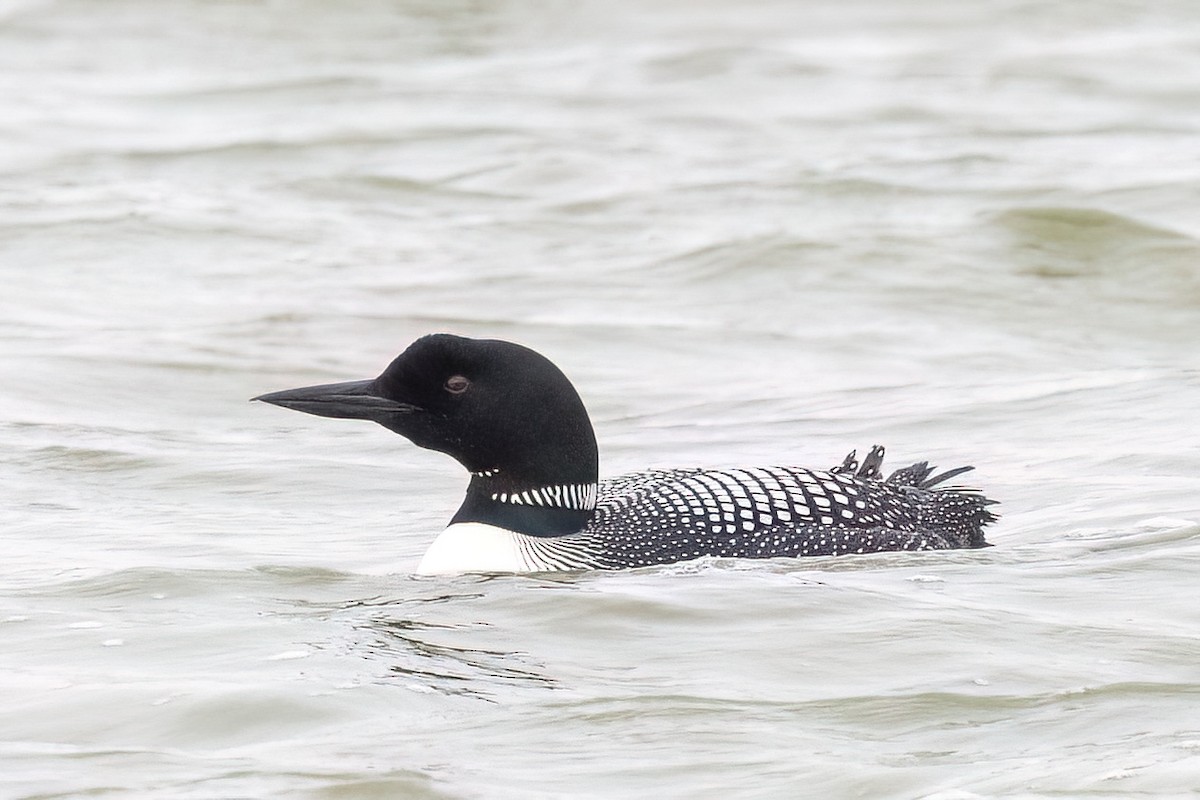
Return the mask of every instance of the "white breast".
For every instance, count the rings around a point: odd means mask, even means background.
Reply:
[[[424,555],[417,569],[417,574],[424,575],[470,573],[515,573],[536,571],[540,567],[530,563],[520,540],[527,537],[517,533],[482,523],[470,522],[452,524],[439,534]]]

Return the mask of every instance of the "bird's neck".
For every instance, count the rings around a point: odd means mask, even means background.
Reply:
[[[592,517],[597,503],[598,449],[593,428],[581,401],[572,389],[537,407],[523,409],[504,434],[483,438],[487,446],[459,460],[471,471],[472,477],[463,503],[451,523],[478,522],[533,536],[550,537],[575,533],[584,527]]]
[[[571,534],[583,528],[592,517],[597,503],[598,459],[593,437],[566,452],[559,450],[545,457],[527,460],[525,464],[516,463],[474,471],[463,503],[451,522],[481,522],[532,536],[549,537]]]
[[[493,474],[474,473],[464,501],[451,523],[478,522],[533,536],[550,537],[570,534],[581,530],[593,516],[597,498],[597,484],[594,479],[588,482],[552,483],[525,482],[502,478],[504,472]]]

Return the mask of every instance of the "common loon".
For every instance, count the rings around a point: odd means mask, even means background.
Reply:
[[[451,455],[471,473],[465,501],[422,558],[417,574],[614,569],[666,564],[705,557],[754,558],[986,547],[982,527],[995,519],[989,500],[971,489],[934,487],[972,468],[964,467],[937,474],[923,461],[881,478],[883,447],[875,446],[859,464],[854,451],[832,470],[812,470],[795,467],[651,470],[598,482],[598,450],[591,421],[573,385],[552,362],[529,348],[509,342],[436,334],[416,340],[376,379],[305,387],[266,394],[253,399],[320,416],[372,420],[424,447]]]

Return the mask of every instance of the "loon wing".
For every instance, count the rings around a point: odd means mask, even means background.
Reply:
[[[602,483],[595,516],[583,530],[572,536],[605,566],[622,567],[669,563],[704,556],[756,558],[987,546],[981,528],[996,518],[987,508],[991,501],[969,490],[927,488],[966,470],[952,470],[930,480],[928,464],[919,464],[886,481],[844,472],[782,467],[724,470],[659,470],[628,475]],[[869,456],[871,474],[877,471],[880,458]]]

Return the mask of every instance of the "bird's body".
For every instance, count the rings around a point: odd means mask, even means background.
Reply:
[[[624,568],[659,565],[705,557],[762,558],[984,547],[983,526],[995,518],[988,508],[992,501],[971,490],[938,486],[970,468],[960,468],[935,476],[923,461],[884,478],[880,471],[883,449],[875,446],[860,466],[853,453],[832,470],[779,467],[653,470],[599,482],[595,438],[584,407],[566,377],[547,360],[527,348],[505,342],[438,335],[421,338],[375,380],[289,390],[255,398],[319,415],[372,419],[426,447],[447,452],[466,466],[473,476],[461,509],[423,557],[418,573],[507,572]]]
[[[978,495],[882,481],[844,472],[773,467],[724,470],[685,469],[642,472],[599,483],[595,514],[579,532],[552,537],[528,536],[478,522],[453,524],[435,540],[417,572],[522,572],[598,568],[610,569],[658,565],[704,557],[757,558],[857,554],[882,551],[947,549],[984,546],[981,525],[992,517]]]

